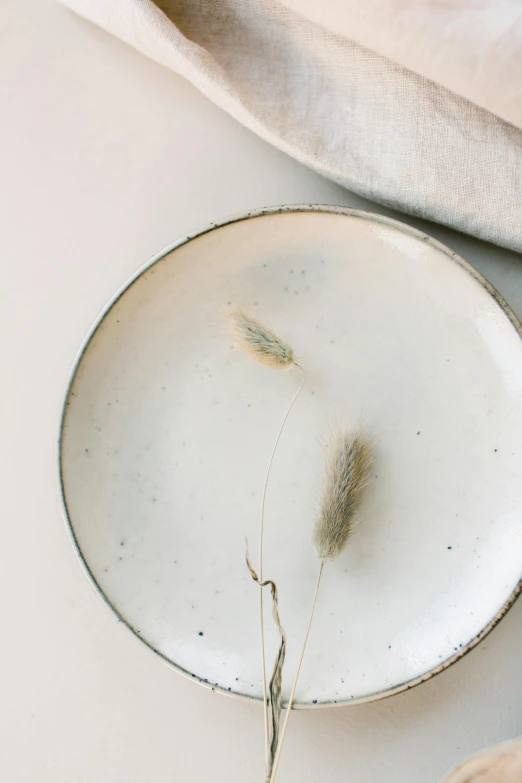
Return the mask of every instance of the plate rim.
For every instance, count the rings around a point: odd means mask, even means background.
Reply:
[[[269,215],[292,213],[322,213],[358,218],[387,225],[428,244],[440,251],[464,270],[483,287],[505,314],[522,341],[522,324],[502,295],[477,269],[446,245],[425,232],[397,219],[373,212],[349,207],[310,203],[269,206],[238,213],[209,223],[201,229],[183,237],[166,246],[138,268],[116,291],[99,312],[91,324],[77,351],[67,376],[59,418],[57,447],[58,477],[62,516],[70,542],[84,573],[97,596],[118,622],[126,628],[134,638],[171,668],[190,680],[208,689],[230,697],[262,703],[262,697],[231,690],[205,680],[174,662],[145,639],[119,611],[98,583],[83,554],[74,530],[72,518],[67,505],[64,471],[63,443],[67,411],[76,375],[84,355],[97,330],[114,306],[125,293],[148,269],[178,248],[215,230],[236,223]],[[377,701],[411,689],[443,672],[466,655],[488,636],[512,607],[522,591],[522,573],[519,581],[500,609],[483,629],[461,649],[440,664],[421,675],[405,681],[395,686],[354,698],[316,702],[294,702],[293,709],[313,709],[341,707]]]

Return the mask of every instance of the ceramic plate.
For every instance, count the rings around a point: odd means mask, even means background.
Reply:
[[[261,493],[265,471],[280,421],[300,381],[297,371],[278,373],[250,361],[232,342],[223,324],[227,308],[237,304],[275,330],[291,344],[309,379],[286,427],[275,460],[267,498],[265,574],[279,583],[281,618],[288,635],[286,694],[304,633],[318,566],[310,541],[326,442],[337,423],[361,420],[376,442],[373,482],[365,497],[360,526],[345,554],[326,568],[297,696],[297,707],[374,700],[415,685],[461,657],[495,625],[519,593],[522,570],[522,346],[520,324],[490,285],[465,262],[435,240],[392,219],[348,209],[325,207],[294,207],[253,212],[215,225],[166,249],[124,286],[97,320],[78,356],[65,405],[60,443],[61,477],[67,520],[77,552],[99,594],[133,633],[179,671],[217,690],[253,698],[261,695],[257,614],[258,594],[243,561],[246,534],[255,560]],[[269,661],[278,640],[267,613]]]

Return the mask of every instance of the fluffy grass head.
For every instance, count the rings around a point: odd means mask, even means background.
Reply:
[[[273,332],[255,319],[240,311],[233,311],[230,316],[230,323],[232,332],[239,346],[253,359],[267,366],[277,369],[289,369],[294,363],[294,354],[293,349]]]
[[[317,555],[323,563],[336,559],[344,549],[358,520],[358,514],[364,489],[370,479],[370,471],[373,459],[371,446],[359,429],[354,432],[339,434],[330,446],[326,458],[326,469],[320,508],[315,520],[313,540]]]

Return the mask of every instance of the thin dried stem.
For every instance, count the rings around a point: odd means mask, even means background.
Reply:
[[[260,582],[263,578],[264,525],[267,489],[274,457],[284,428],[290,413],[296,401],[306,382],[306,376],[304,371],[295,361],[294,364],[302,373],[302,381],[289,406],[284,416],[275,441],[270,458],[263,488],[262,497],[259,536],[259,562],[258,569]],[[261,645],[262,673],[264,713],[265,735],[265,754],[267,773],[268,775],[270,749],[269,734],[269,706],[266,679],[266,664],[265,641],[264,622],[263,599],[263,591],[260,586],[259,596],[260,637]]]
[[[279,743],[273,764],[272,773],[268,783],[274,783],[278,767],[283,744],[294,700],[295,693],[304,656],[312,623],[324,565],[324,562],[321,561],[319,569],[308,623],[292,687],[287,707],[285,719],[283,726]]]

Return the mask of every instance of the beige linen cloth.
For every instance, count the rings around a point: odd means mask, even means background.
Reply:
[[[509,248],[522,251],[522,1],[514,0],[261,0],[62,0],[71,8],[181,75],[239,121],[293,157],[358,194],[410,214],[436,221]]]

